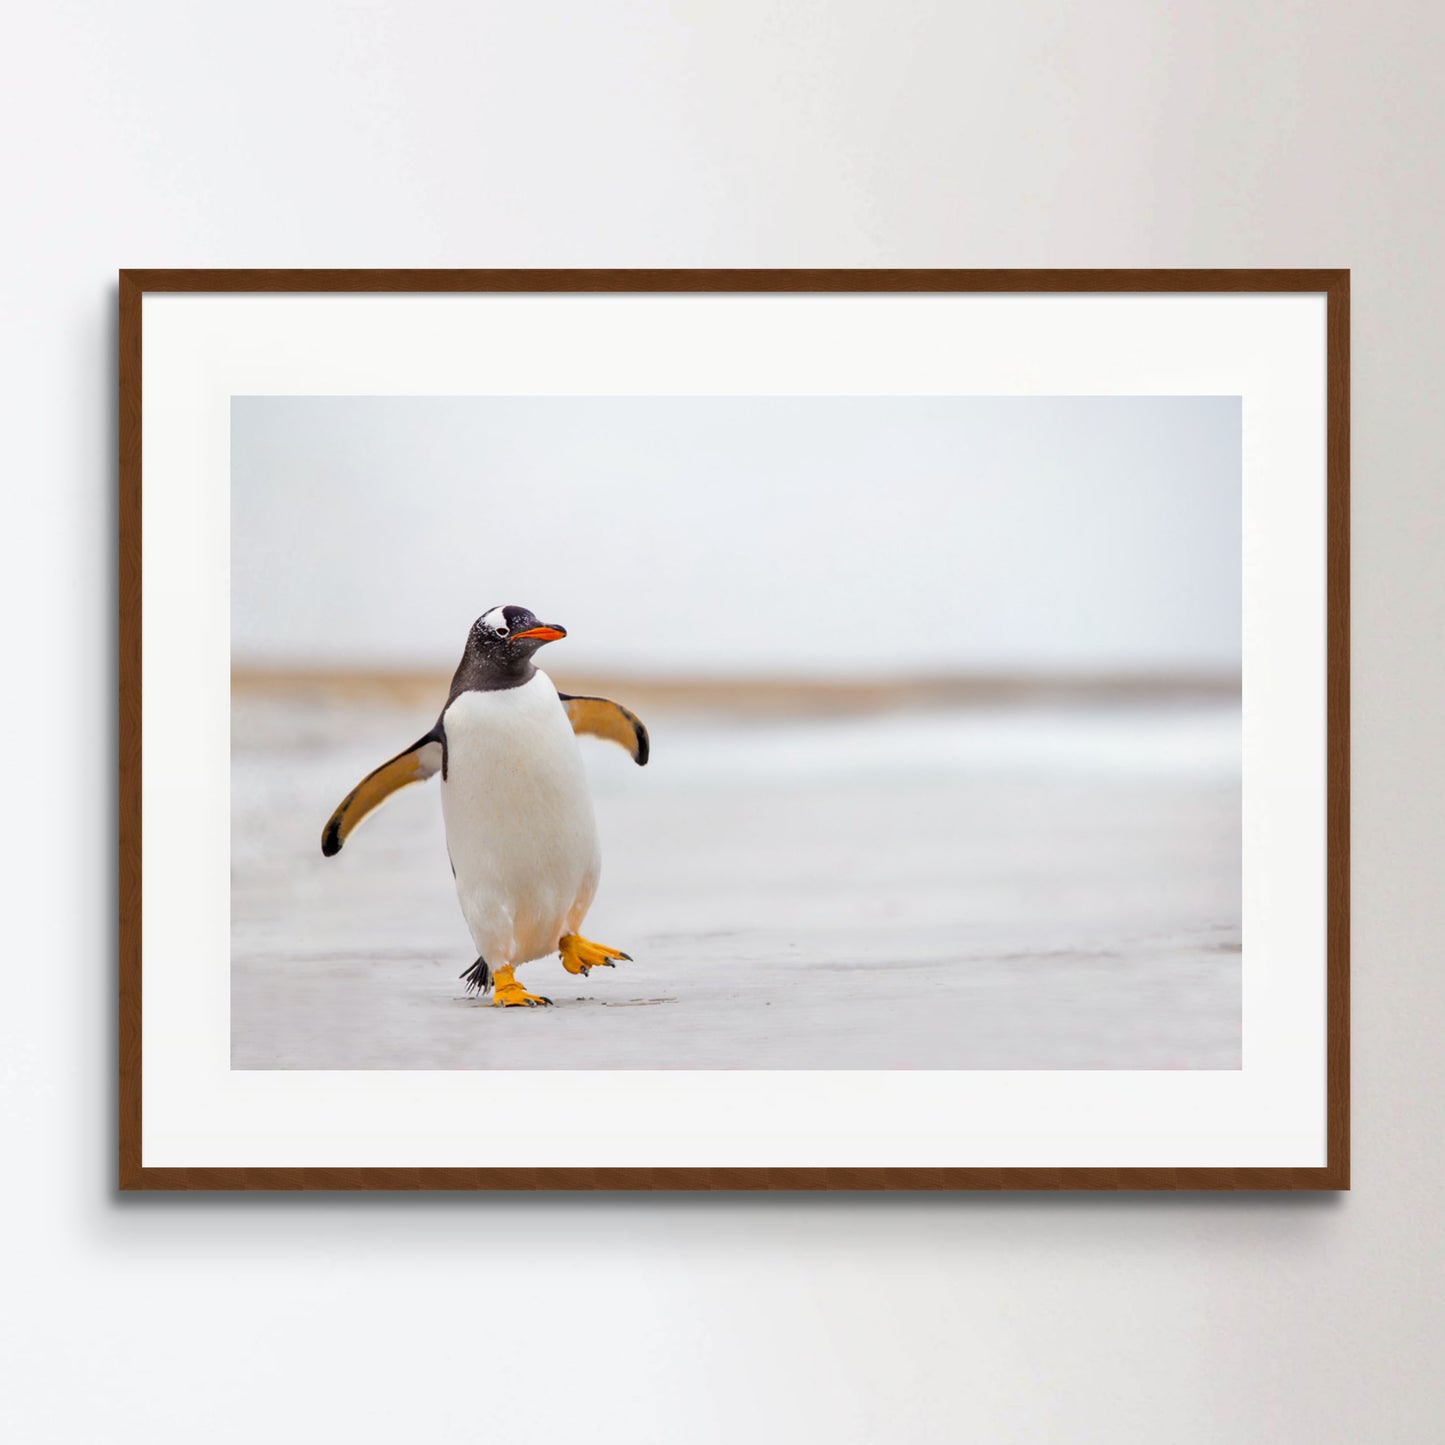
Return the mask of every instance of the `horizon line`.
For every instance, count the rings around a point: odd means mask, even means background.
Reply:
[[[902,674],[871,679],[833,675],[795,677],[731,674],[663,676],[656,673],[593,669],[549,675],[572,695],[612,695],[619,692],[638,702],[682,709],[705,706],[733,711],[878,711],[892,708],[1059,702],[1153,702],[1239,699],[1242,675],[1224,670],[1129,671],[985,670],[942,674]],[[276,665],[231,667],[232,693],[243,696],[330,694],[339,698],[409,701],[446,692],[453,668]]]

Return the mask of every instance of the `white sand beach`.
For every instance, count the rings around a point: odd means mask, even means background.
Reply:
[[[634,961],[574,979],[552,958],[521,970],[525,985],[554,999],[552,1009],[498,1010],[467,996],[457,977],[474,959],[448,871],[436,782],[406,789],[363,825],[336,859],[323,859],[317,840],[332,806],[366,771],[423,732],[432,719],[413,707],[238,696],[233,731],[232,1061],[236,1069],[1235,1069],[1241,1059],[1238,710],[1231,702],[990,708],[815,720],[713,721],[652,712],[653,762],[640,770],[619,749],[585,738],[603,843],[604,877],[586,934],[632,953]]]

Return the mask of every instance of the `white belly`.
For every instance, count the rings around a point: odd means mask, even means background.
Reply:
[[[479,955],[495,969],[551,954],[564,934],[577,930],[596,891],[600,861],[594,813],[579,748],[552,681],[540,671],[524,686],[499,691],[462,693],[442,717],[447,741],[447,766],[441,789],[447,841],[461,907]]]

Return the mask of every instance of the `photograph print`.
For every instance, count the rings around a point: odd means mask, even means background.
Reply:
[[[1243,1059],[1241,875],[1241,398],[1230,395],[252,395],[231,397],[231,1068],[237,1071],[1237,1071]]]

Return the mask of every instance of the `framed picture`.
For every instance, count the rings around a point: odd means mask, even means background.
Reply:
[[[124,271],[120,277],[120,1184],[123,1189],[1340,1189],[1348,1186],[1348,273],[1343,271]]]

